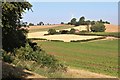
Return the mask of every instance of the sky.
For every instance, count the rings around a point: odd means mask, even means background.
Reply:
[[[117,25],[118,23],[118,3],[116,2],[32,2],[30,3],[34,6],[32,8],[33,12],[31,11],[26,11],[25,15],[24,13],[23,16],[23,21],[30,23],[30,22],[36,24],[42,21],[43,22],[47,24],[47,23],[54,24],[60,24],[62,22],[68,22],[74,17],[78,19],[82,16],[83,16],[87,19],[85,20],[98,20],[102,19],[102,20],[111,22],[111,24],[113,24]]]

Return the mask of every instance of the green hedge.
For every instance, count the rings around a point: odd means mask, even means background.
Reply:
[[[107,38],[105,37],[98,37],[100,38],[95,38],[82,40],[72,40],[69,42],[84,42],[89,41],[102,39]]]
[[[63,42],[65,41],[59,40],[47,40],[50,41],[59,42]]]
[[[46,40],[48,39],[40,38],[30,38],[27,40]]]
[[[109,36],[113,37],[120,38],[120,32],[116,32],[106,33],[98,33],[94,32],[92,33],[88,32],[84,33],[81,32],[76,34],[77,35],[85,35],[89,36],[87,35],[94,36]]]

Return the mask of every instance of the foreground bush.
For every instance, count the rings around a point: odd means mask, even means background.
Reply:
[[[26,66],[28,65],[24,66],[26,65],[22,65],[20,64],[25,62],[23,61],[28,62],[29,61],[34,62],[39,65],[39,66],[44,68],[45,67],[46,67],[51,70],[53,71],[62,70],[62,71],[66,70],[65,64],[64,66],[62,63],[60,63],[54,56],[44,53],[46,52],[42,50],[39,46],[35,46],[36,48],[35,52],[32,47],[28,44],[27,43],[25,47],[21,47],[20,49],[17,49],[14,51],[15,55],[15,59],[13,63],[20,66],[20,65],[25,68],[29,69],[30,68]]]

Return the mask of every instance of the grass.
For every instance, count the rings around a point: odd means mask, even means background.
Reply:
[[[30,33],[33,32],[46,31],[48,31],[50,29],[57,29],[55,30],[66,29],[74,27],[71,25],[63,25],[65,26],[60,26],[47,28],[43,28],[39,29],[41,28],[37,29],[32,29],[29,31]]]
[[[117,73],[118,67],[118,40],[103,40],[105,41],[100,41],[90,42],[82,43],[76,42],[78,43],[69,42],[71,43],[57,42],[47,42],[49,41],[42,42],[38,42],[39,46],[40,44],[44,50],[48,53],[56,56],[56,58],[57,58],[63,62],[67,63],[65,64],[71,67],[72,68],[83,69],[98,73],[102,73],[108,75],[117,76],[118,72]]]
[[[79,34],[86,35],[94,35],[107,36],[111,36],[120,38],[120,32],[88,32],[84,33],[78,33],[79,36]]]

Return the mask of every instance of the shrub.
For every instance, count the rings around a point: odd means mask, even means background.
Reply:
[[[14,63],[19,61],[23,61],[21,62],[26,61],[24,62],[28,61],[26,62],[31,61],[37,63],[39,65],[41,66],[39,67],[46,67],[53,71],[60,70],[64,70],[66,68],[65,65],[64,65],[60,63],[59,62],[53,55],[48,55],[50,54],[44,53],[46,52],[39,47],[40,46],[35,46],[36,50],[34,51],[29,44],[25,44],[27,45],[24,47],[19,48],[21,49],[15,49],[14,54],[15,52],[15,58]],[[22,67],[24,67],[24,68],[29,69],[29,65],[27,68],[27,65]],[[21,65],[22,66],[21,63],[16,63],[17,65]]]
[[[66,34],[70,32],[67,30],[61,30],[60,33],[62,34]]]
[[[98,23],[92,26],[90,27],[92,28],[90,28],[92,32],[104,32],[106,30],[104,24],[100,23]]]
[[[61,22],[61,24],[64,24],[64,22]]]
[[[72,40],[69,42],[84,42],[89,41],[102,39],[107,38],[105,37],[98,37],[100,38],[95,38],[82,40]]]
[[[71,34],[74,34],[76,30],[73,28],[72,27],[69,33]]]
[[[8,53],[4,51],[2,54],[3,59],[2,60],[9,63],[12,63],[14,59],[13,54],[9,53]]]
[[[63,42],[65,41],[59,40],[51,40],[49,41],[59,42]]]
[[[77,34],[82,35],[86,35],[88,32],[84,30],[81,31]]]
[[[48,39],[40,38],[30,38],[27,40],[46,40]]]
[[[56,30],[54,29],[49,29],[48,32],[48,34],[52,34],[50,35],[56,34]]]

